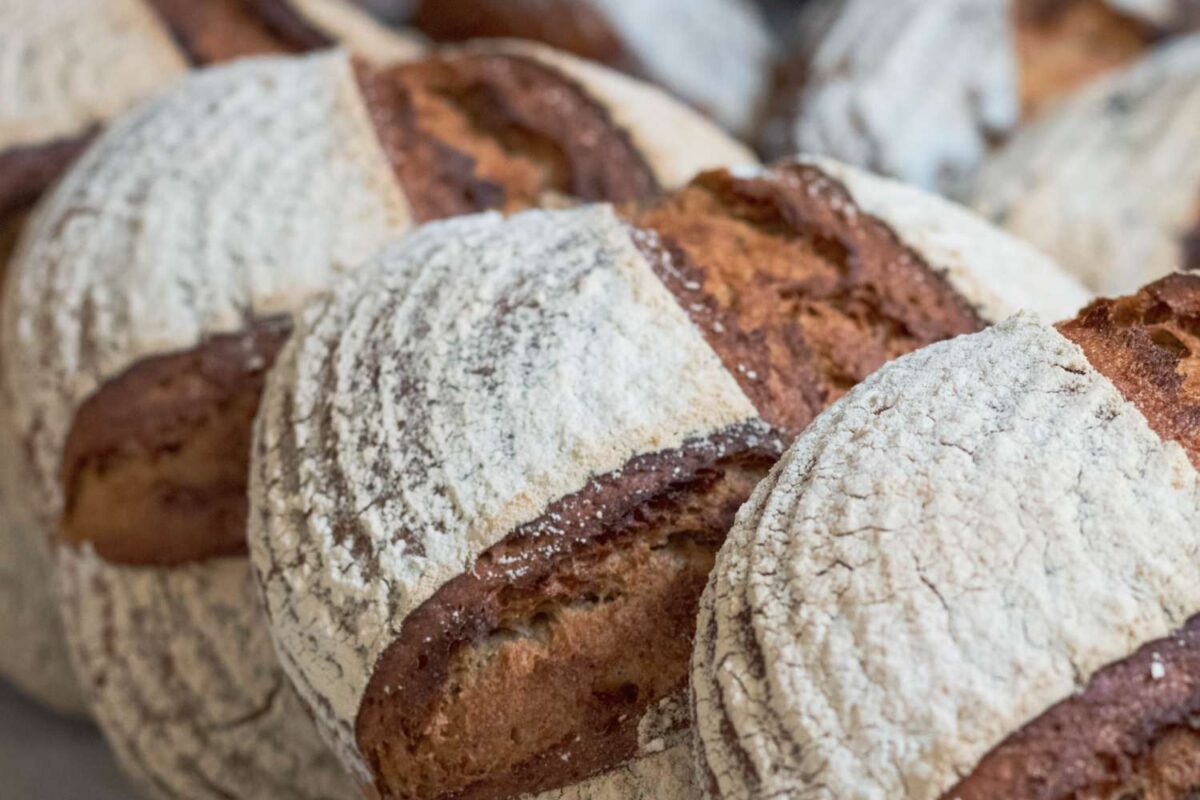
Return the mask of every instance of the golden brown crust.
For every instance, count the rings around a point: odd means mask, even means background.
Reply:
[[[736,433],[720,443],[737,456],[722,458],[720,447],[707,446],[641,457],[556,504],[479,557],[473,570],[450,582],[408,619],[375,668],[357,719],[356,735],[382,797],[429,800],[500,798],[565,785],[631,758],[637,752],[639,720],[650,707],[684,689],[697,603],[718,547],[736,511],[779,452],[748,444]]]
[[[193,350],[145,359],[104,385],[84,403],[77,414],[64,449],[62,475],[65,502],[60,534],[71,543],[91,542],[100,556],[114,563],[172,565],[245,552],[246,489],[252,420],[258,405],[265,373],[286,337],[289,325],[280,319],[255,324],[248,333],[216,336]]]
[[[1023,117],[1032,116],[1054,101],[1102,74],[1134,62],[1152,45],[1156,35],[1150,27],[1118,12],[1103,0],[1018,0],[1016,7],[1016,46]]]
[[[489,209],[512,211],[539,204],[556,195],[614,202],[649,199],[659,189],[650,168],[624,132],[614,124],[607,111],[592,100],[583,89],[551,69],[528,58],[502,55],[469,55],[432,59],[377,70],[360,63],[356,71],[375,127],[417,219],[423,221]]]
[[[847,190],[816,167],[794,164],[773,167],[778,179],[738,178],[723,170],[702,174],[692,184],[633,217],[635,225],[656,235],[638,238],[640,247],[766,419],[795,436],[823,409],[888,360],[935,341],[981,329],[984,323],[955,290],[883,223],[858,210]]]
[[[1165,439],[1177,441],[1183,446],[1194,464],[1200,467],[1200,275],[1177,273],[1150,284],[1134,295],[1113,300],[1099,299],[1083,309],[1075,319],[1061,323],[1058,328],[1063,335],[1080,346],[1091,364],[1114,384],[1126,399],[1136,405],[1156,432]]]
[[[986,755],[969,776],[943,795],[943,800],[994,800],[1017,797],[1043,800],[1103,800],[1133,798],[1140,800],[1176,800],[1200,794],[1200,682],[1200,617],[1193,617],[1176,636],[1146,644],[1130,657],[1099,670],[1080,692],[1052,707]]]

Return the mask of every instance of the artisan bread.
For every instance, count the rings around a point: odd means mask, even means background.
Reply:
[[[268,380],[252,450],[250,545],[281,662],[343,761],[382,798],[501,798],[560,787],[678,744],[687,722],[681,707],[698,593],[735,511],[794,434],[828,404],[888,359],[937,340],[979,329],[991,315],[1009,313],[1027,271],[1041,289],[1024,300],[1054,314],[1079,305],[1084,295],[1047,260],[944,201],[832,164],[785,163],[772,168],[709,172],[663,199],[617,214],[608,206],[473,217],[430,225],[374,258],[306,314]]]
[[[962,798],[1181,798],[1200,787],[1200,741],[1192,724],[1200,702],[1195,531],[1200,520],[1200,450],[1195,423],[1200,403],[1194,378],[1200,278],[1178,273],[1117,301],[1099,300],[1056,328],[1021,315],[983,332],[931,346],[882,368],[811,424],[739,514],[701,602],[691,682],[700,780],[706,798],[817,797]]]
[[[1049,253],[1096,292],[1126,293],[1193,260],[1195,235],[1200,229],[1200,104],[1200,36],[1190,36],[1165,46],[1137,65],[1088,88],[1018,134],[982,166],[972,192],[972,204],[997,223]]]
[[[420,61],[374,66],[341,52],[248,60],[188,77],[180,87],[112,124],[34,214],[15,258],[3,307],[5,387],[20,452],[35,484],[29,496],[42,533],[56,541],[56,573],[72,658],[99,722],[130,774],[157,796],[327,798],[349,785],[318,743],[279,673],[249,584],[244,527],[249,434],[264,374],[288,333],[291,314],[390,238],[426,219],[493,208],[511,211],[536,202],[652,199],[662,182],[709,163],[750,157],[745,150],[660,93],[542,48],[498,46],[440,53]],[[653,150],[665,139],[651,128],[663,115],[681,120],[674,151]]]
[[[762,100],[773,46],[764,18],[751,0],[659,0],[653,3],[636,0],[468,0],[391,0],[390,6],[407,6],[391,16],[407,19],[408,23],[437,41],[457,41],[485,37],[513,37],[540,42],[622,70],[655,83],[710,114],[728,129],[746,133]]]
[[[761,125],[760,141],[767,154],[821,153],[924,186],[959,192],[992,146],[1012,129],[1100,75],[1140,59],[1165,31],[1111,0],[910,0],[881,4],[872,0],[813,0],[801,10]]]

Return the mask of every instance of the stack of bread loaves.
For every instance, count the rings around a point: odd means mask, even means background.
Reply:
[[[201,3],[153,0],[0,0],[0,275],[1,279],[34,201],[62,173],[110,118],[181,80],[189,65],[202,65],[248,55],[296,50],[312,43],[292,38],[261,21],[241,0],[207,0]],[[40,538],[0,535],[0,639],[13,645],[0,649],[0,673],[62,711],[81,712],[83,704],[73,686],[61,648],[62,637],[51,608],[40,565],[46,560]],[[309,28],[365,45],[371,53],[414,54],[418,48],[412,39],[379,28],[342,0],[280,0],[297,18],[309,20]],[[0,471],[17,470],[0,484],[0,509],[9,508],[19,473],[17,447],[9,442],[6,421],[0,418]]]
[[[346,765],[382,798],[505,798],[564,786],[639,758],[625,769],[557,796],[601,798],[690,796],[685,753],[676,746],[687,726],[685,691],[697,600],[733,515],[787,444],[819,411],[886,360],[937,340],[972,331],[1022,305],[1053,314],[1079,307],[1084,295],[1049,262],[946,202],[830,163],[784,163],[769,170],[711,171],[658,201],[619,213],[607,206],[464,219],[430,225],[383,252],[305,314],[269,380],[255,433],[249,544],[283,666]]]
[[[1200,387],[1195,378],[1200,347],[1200,277],[1177,273],[1120,300],[1096,302],[1057,328],[1020,316],[984,332],[927,348],[879,370],[808,428],[739,515],[702,601],[692,676],[702,788],[707,798],[1139,798],[1163,800],[1195,797],[1200,788],[1200,634],[1197,530],[1200,525]]]
[[[187,78],[177,88],[121,119],[103,133],[34,214],[12,263],[3,310],[6,434],[5,526],[2,577],[19,601],[0,608],[11,624],[4,651],[26,655],[53,627],[47,608],[42,549],[47,536],[57,541],[56,567],[71,654],[92,709],[124,764],[148,790],[162,797],[345,797],[340,770],[332,766],[282,679],[260,618],[245,559],[244,517],[249,433],[264,372],[289,332],[289,315],[386,240],[432,218],[495,208],[509,211],[540,202],[647,200],[705,167],[753,159],[745,149],[663,94],[608,71],[532,45],[495,45],[439,53],[423,60],[374,68],[339,51],[244,61]],[[47,650],[44,662],[21,657],[5,668],[52,700],[67,690],[38,679],[50,669],[69,677]]]

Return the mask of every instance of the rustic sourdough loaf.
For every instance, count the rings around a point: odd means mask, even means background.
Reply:
[[[549,0],[392,0],[391,6],[406,6],[390,16],[404,18],[415,28],[442,42],[485,37],[512,37],[538,41],[653,81],[713,116],[729,129],[746,133],[762,99],[773,46],[762,14],[750,0]]]
[[[929,347],[883,367],[812,423],[739,514],[701,601],[692,685],[700,780],[709,798],[882,798],[988,800],[1003,798],[1185,798],[1200,792],[1200,644],[1197,530],[1200,520],[1197,354],[1200,350],[1200,277],[1176,273],[1125,299],[1097,301],[1056,329],[1021,315],[984,332]]]
[[[1126,292],[1172,271],[1183,260],[1199,265],[1194,244],[1200,226],[1200,38],[1199,34],[1166,45],[1136,66],[1096,83],[1024,130],[982,166],[973,191],[972,203],[996,222],[1045,250],[1093,289],[1107,293]]]
[[[342,781],[286,689],[260,618],[245,558],[245,489],[249,435],[264,372],[287,335],[290,314],[376,248],[417,221],[492,208],[509,211],[541,201],[644,199],[703,166],[751,158],[746,151],[662,93],[538,47],[496,45],[380,67],[354,61],[343,52],[249,60],[198,74],[116,123],[98,139],[36,212],[15,257],[3,309],[5,389],[21,454],[36,485],[26,494],[43,532],[55,533],[57,572],[71,653],[96,715],[126,767],[157,796],[326,798],[341,793]],[[664,118],[677,120],[671,151],[656,125]]]
[[[33,202],[79,153],[97,130],[111,118],[175,83],[188,68],[254,55],[291,52],[329,46],[338,42],[371,59],[411,57],[420,45],[412,35],[382,27],[346,0],[259,0],[261,13],[243,0],[0,0],[0,51],[11,56],[0,84],[0,217]]]
[[[908,0],[883,4],[870,0],[814,0],[802,10],[761,126],[762,149],[776,155],[799,151],[823,153],[925,186],[958,191],[994,143],[1017,124],[1103,72],[1138,59],[1164,31],[1114,0]]]
[[[307,313],[268,381],[252,451],[250,545],[282,663],[297,689],[347,764],[386,798],[504,798],[565,785],[647,754],[658,754],[638,797],[663,797],[687,715],[681,706],[698,594],[734,513],[785,446],[821,409],[886,360],[931,342],[973,330],[1023,304],[1051,313],[1079,307],[1084,295],[1047,260],[945,201],[837,165],[785,163],[773,168],[709,172],[658,201],[616,213],[608,206],[475,217],[427,226],[366,265]]]

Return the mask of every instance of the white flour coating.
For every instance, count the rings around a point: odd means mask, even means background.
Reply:
[[[1107,5],[1125,13],[1143,20],[1163,29],[1169,29],[1196,19],[1200,9],[1195,0],[1106,0]]]
[[[773,44],[761,11],[749,0],[591,0],[591,5],[602,14],[648,77],[698,107],[708,111],[727,128],[736,131],[747,131],[758,111],[769,75]]]
[[[988,152],[988,137],[1010,129],[1018,121],[1019,103],[1009,4],[996,0],[815,0],[807,4],[799,18],[797,48],[808,67],[794,115],[771,119],[763,133],[768,148],[777,154],[804,152],[826,155],[928,188],[952,189],[971,173]]]
[[[36,144],[78,135],[175,82],[186,71],[186,63],[168,32],[143,0],[0,0],[0,151],[15,146]]]
[[[176,89],[113,124],[68,174],[31,220],[11,265],[3,312],[5,384],[21,443],[29,446],[30,495],[42,537],[57,525],[62,500],[58,474],[64,442],[79,405],[102,384],[145,356],[192,348],[208,335],[242,329],[252,318],[293,311],[410,222],[407,210],[367,117],[346,54],[335,52],[308,57],[249,60],[192,76]],[[131,769],[165,796],[226,797],[230,789],[201,789],[240,775],[241,792],[263,797],[278,780],[270,772],[303,782],[278,796],[330,797],[314,774],[329,772],[299,704],[281,701],[259,716],[262,684],[282,685],[283,676],[264,636],[253,593],[228,594],[229,582],[194,569],[138,571],[104,566],[97,559],[61,551],[58,580],[77,595],[63,606],[74,657],[87,676],[86,688],[109,738]],[[178,702],[197,707],[211,694],[221,732],[209,731],[201,711],[172,715],[160,705],[130,704],[136,690],[149,698],[174,697],[178,683],[191,688]],[[216,672],[198,645],[235,648],[241,673]],[[128,636],[116,654],[97,645],[115,627]],[[259,771],[245,758],[251,740],[266,742]],[[154,616],[171,604],[183,608],[168,625]],[[94,602],[93,589],[115,598],[112,603]],[[146,655],[173,648],[169,662]]]
[[[91,549],[59,549],[59,570],[68,637],[81,680],[94,699],[93,710],[124,768],[149,795],[161,798],[271,798],[305,800],[349,800],[361,796],[354,782],[324,745],[277,664],[259,605],[258,590],[246,558],[221,558],[171,569],[113,565],[96,556]]]
[[[702,170],[746,164],[757,164],[757,159],[751,151],[698,113],[659,89],[599,65],[535,43],[513,40],[490,40],[466,45],[456,50],[468,53],[502,53],[531,58],[560,71],[580,85],[595,101],[604,106],[616,124],[625,130],[661,185],[666,188],[680,187]]]
[[[0,674],[37,700],[61,712],[81,716],[86,715],[87,707],[70,663],[63,635],[61,619],[49,578],[51,566],[50,545],[29,506],[31,495],[19,445],[13,435],[6,402],[0,404],[0,569]]]
[[[1087,285],[1102,294],[1128,293],[1180,267],[1183,235],[1200,222],[1200,52],[1200,35],[1161,48],[1136,65],[1095,83],[1022,130],[980,170],[972,203],[990,218],[1047,252]]]
[[[984,213],[1049,253],[1096,291],[1105,294],[1127,293],[1179,267],[1185,233],[1200,221],[1200,35],[1163,47],[1135,66],[1096,83],[1023,130],[979,172],[973,203]]]
[[[577,492],[592,478],[618,469],[636,455],[667,450],[757,418],[757,411],[632,243],[628,230],[606,205],[571,210],[526,212],[504,221],[493,214],[427,225],[365,266],[330,299],[307,312],[271,375],[257,421],[251,482],[250,545],[281,659],[299,691],[348,763],[364,771],[352,730],[371,671],[407,616],[513,529],[542,515],[551,502]]]
[[[801,161],[812,164],[845,185],[861,210],[886,222],[906,245],[921,255],[932,266],[943,273],[957,291],[965,297],[986,320],[999,321],[1019,311],[1033,311],[1049,322],[1071,317],[1091,299],[1091,294],[1075,279],[1039,251],[990,224],[962,206],[910,186],[882,178],[827,158],[806,158]]]
[[[1161,441],[1138,410],[1093,368],[1075,344],[1027,317],[1017,317],[982,333],[931,346],[883,367],[814,422],[743,507],[702,600],[692,677],[700,761],[716,779],[720,798],[839,798],[933,800],[952,788],[995,745],[1047,708],[1080,689],[1097,669],[1174,630],[1200,605],[1200,548],[1193,534],[1200,522],[1200,478],[1179,445]]]
[[[615,769],[571,786],[545,792],[534,796],[534,800],[700,800],[700,790],[695,781],[691,755],[686,745],[677,745],[661,752],[640,758]]]
[[[288,0],[304,19],[308,23],[345,48],[375,63],[380,64],[413,60],[420,57],[428,48],[423,38],[416,34],[400,28],[391,28],[383,25],[347,0]]]
[[[78,405],[102,384],[145,356],[192,348],[206,335],[241,330],[250,318],[292,311],[409,222],[408,211],[370,124],[345,53],[333,52],[306,57],[253,59],[193,75],[174,91],[114,123],[51,193],[27,225],[23,245],[11,264],[3,311],[5,366],[18,432],[32,447],[33,465],[48,518],[57,517],[59,456]]]

